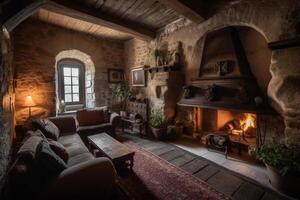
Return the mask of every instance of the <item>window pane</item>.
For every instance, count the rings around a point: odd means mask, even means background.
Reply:
[[[73,86],[73,93],[79,93],[79,86]]]
[[[79,81],[78,77],[72,77],[72,84],[75,85],[79,85]]]
[[[66,85],[70,85],[71,83],[71,77],[64,77],[64,84]]]
[[[79,94],[73,94],[73,102],[79,102]]]
[[[72,98],[71,94],[65,94],[65,102],[72,102]]]
[[[79,76],[79,69],[77,68],[72,68],[72,76]]]
[[[65,67],[63,68],[64,74],[64,76],[71,76],[71,68]]]
[[[71,86],[65,86],[64,89],[65,91],[63,92],[68,93],[72,93],[71,88]]]

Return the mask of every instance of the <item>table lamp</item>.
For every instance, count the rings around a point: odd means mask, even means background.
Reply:
[[[25,102],[25,106],[29,108],[29,119],[31,116],[31,107],[35,106],[36,105],[32,98],[33,97],[29,95],[29,96],[26,97]]]

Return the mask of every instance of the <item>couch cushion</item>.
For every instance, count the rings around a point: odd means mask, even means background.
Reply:
[[[57,140],[59,136],[60,132],[57,126],[52,122],[48,119],[33,119],[32,122],[34,124],[41,130],[46,137],[55,140]]]
[[[69,167],[76,165],[80,163],[88,161],[94,159],[94,156],[90,153],[82,153],[80,154],[69,158],[67,165]]]
[[[89,153],[88,149],[86,147],[83,143],[74,143],[70,145],[66,148],[66,149],[70,158],[76,156],[80,154],[87,153]]]
[[[33,159],[35,158],[37,149],[39,145],[43,140],[44,138],[39,130],[38,130],[34,132],[32,131],[28,131],[27,135],[23,141],[23,143],[19,150],[17,154],[18,156],[22,156],[25,155],[25,154]]]
[[[54,117],[49,117],[48,119],[51,121],[59,128],[61,134],[62,133],[75,133],[77,128],[75,116],[58,116]]]
[[[109,123],[105,123],[101,124],[88,126],[79,126],[77,130],[77,131],[79,134],[82,133],[88,133],[92,132],[96,134],[97,132],[101,131],[105,132],[107,130],[108,132],[112,130],[112,125]]]
[[[109,121],[108,117],[108,113],[107,109],[103,108],[95,108],[93,109],[85,109],[79,110],[76,112],[76,116],[79,126],[86,126],[95,125],[99,124],[106,123]]]
[[[49,143],[47,140],[43,140],[40,144],[37,150],[36,157],[36,162],[35,160],[36,167],[41,174],[45,174],[48,176],[58,175],[60,173],[67,167],[66,163],[57,155],[54,153],[50,147]]]
[[[82,141],[79,135],[75,133],[70,134],[72,133],[64,135],[60,137],[59,137],[57,141],[63,145],[63,146],[67,148],[69,146],[74,143],[82,143]]]
[[[48,140],[50,147],[54,153],[60,157],[66,164],[67,162],[69,157],[68,153],[66,149],[63,145],[58,142],[51,139],[48,139]]]

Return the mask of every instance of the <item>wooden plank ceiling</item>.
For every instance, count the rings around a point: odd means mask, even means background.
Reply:
[[[84,9],[89,9],[93,12],[108,16],[117,21],[122,22],[126,25],[131,24],[142,29],[148,30],[154,33],[159,29],[177,20],[182,17],[179,13],[157,0],[75,0],[72,2],[68,1],[52,0],[58,5],[62,5],[67,7],[80,5]],[[121,30],[113,29],[113,27],[106,27],[105,24],[96,24],[66,15],[61,12],[56,12],[55,9],[40,9],[33,17],[39,20],[70,29],[90,34],[98,37],[111,39],[125,41],[134,37],[134,35],[129,33],[124,32]]]
[[[44,9],[40,9],[37,13],[32,16],[32,17],[41,21],[56,25],[62,27],[73,30],[93,35],[94,36],[102,38],[115,40],[124,41],[131,39],[134,37],[133,35],[106,27],[84,21],[67,16],[53,12]]]
[[[75,0],[91,8],[95,9],[99,12],[104,13],[114,18],[119,20],[131,22],[136,23],[151,30],[156,30],[180,18],[180,14],[179,14],[174,10],[170,8],[156,0]]]
[[[12,30],[19,24],[34,13],[39,12],[33,16],[40,20],[71,29],[81,31],[101,37],[105,37],[120,40],[127,40],[133,37],[137,37],[141,39],[150,40],[155,38],[156,31],[165,26],[183,17],[187,18],[196,23],[201,23],[206,19],[212,16],[218,10],[223,9],[234,0],[212,0],[208,1],[204,0],[6,0],[3,8],[4,24],[8,31]]]

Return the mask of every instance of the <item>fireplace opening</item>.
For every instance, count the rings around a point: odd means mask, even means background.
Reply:
[[[229,139],[232,150],[236,149],[240,153],[245,152],[249,154],[253,153],[259,144],[261,139],[258,127],[257,120],[257,114],[244,112],[237,112],[229,111],[218,109],[209,109],[194,107],[192,111],[193,131],[194,137],[198,138],[202,144],[206,144],[206,139],[207,135],[226,135]]]

